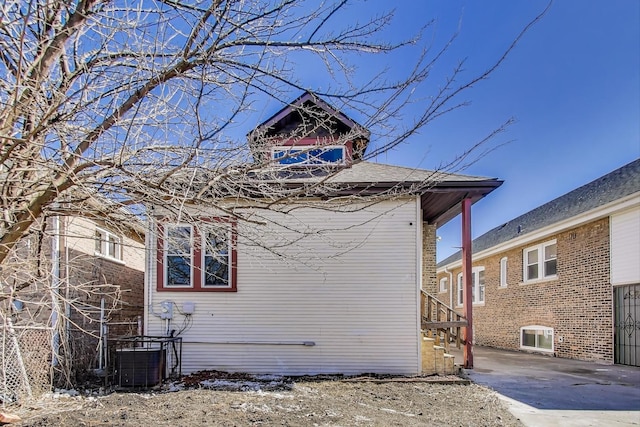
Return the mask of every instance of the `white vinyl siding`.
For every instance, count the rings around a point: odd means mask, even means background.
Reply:
[[[416,274],[419,261],[416,245],[420,222],[416,198],[402,200],[384,202],[371,206],[349,206],[350,212],[343,213],[327,210],[327,202],[323,202],[323,209],[300,208],[285,215],[269,212],[257,211],[280,225],[260,226],[238,222],[237,267],[238,290],[234,293],[155,292],[155,263],[150,278],[150,307],[153,312],[147,314],[147,334],[164,335],[167,325],[158,317],[161,301],[169,300],[181,308],[184,302],[195,302],[195,308],[189,328],[183,332],[183,373],[204,369],[297,375],[301,374],[382,372],[387,373],[416,373],[420,371],[418,309],[419,280]],[[180,329],[185,317],[174,310],[174,317],[168,329]],[[264,249],[255,242],[278,248],[274,251]],[[300,230],[304,235],[294,234],[291,229]]]
[[[611,215],[611,238],[611,284],[618,285],[640,283],[640,206],[636,208],[616,215]]]

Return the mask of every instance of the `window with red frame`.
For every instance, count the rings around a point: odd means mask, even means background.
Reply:
[[[236,291],[236,231],[235,222],[219,218],[202,220],[198,228],[188,224],[158,223],[158,276],[157,291]]]

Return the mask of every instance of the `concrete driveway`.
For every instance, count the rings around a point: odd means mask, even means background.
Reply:
[[[511,410],[526,426],[605,426],[640,425],[640,368],[620,365],[607,365],[512,351],[508,351],[476,346],[474,350],[474,369],[465,371],[466,375],[475,383],[489,387],[499,393],[509,404]],[[456,362],[462,363],[462,353],[455,350]]]

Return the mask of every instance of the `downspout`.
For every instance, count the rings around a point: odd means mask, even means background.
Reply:
[[[63,235],[59,238],[63,241],[64,251],[64,268],[65,298],[64,302],[65,310],[65,339],[69,340],[71,337],[71,314],[70,293],[70,273],[69,252],[68,235],[69,219],[64,217],[62,218],[63,224]]]
[[[416,259],[416,272],[417,284],[416,303],[417,307],[416,326],[417,335],[416,340],[417,344],[417,360],[418,364],[417,369],[418,373],[422,372],[422,348],[423,342],[421,325],[422,327],[422,297],[423,275],[423,268],[424,232],[423,227],[421,203],[420,195],[416,199]]]
[[[471,220],[471,198],[465,198],[462,202],[462,268],[464,292],[463,303],[467,325],[465,328],[464,367],[468,369],[473,369],[473,325],[472,302],[472,284],[471,280],[472,266]]]
[[[60,315],[59,299],[60,277],[60,220],[58,215],[52,217],[53,225],[52,253],[51,258],[52,265],[51,292],[51,325],[53,329],[52,344],[52,366],[57,366],[59,362],[58,358],[60,342],[60,334],[57,329]]]
[[[153,210],[150,206],[147,211],[147,229],[145,235],[145,264],[144,285],[145,289],[143,293],[144,308],[143,315],[143,324],[138,327],[139,332],[144,335],[148,335],[148,331],[150,319],[150,314],[152,310],[152,300],[153,284],[151,278],[152,270],[154,266],[153,262],[156,255],[156,252],[152,246],[152,241],[158,241],[153,239],[152,238],[154,225],[153,216]],[[156,276],[158,273],[156,270]]]

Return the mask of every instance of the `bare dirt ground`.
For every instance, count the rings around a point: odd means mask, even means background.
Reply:
[[[322,378],[314,377],[293,379],[278,377],[199,373],[151,392],[117,392],[104,395],[94,392],[59,392],[49,394],[30,404],[4,410],[18,415],[23,419],[16,426],[254,426],[522,426],[493,392],[486,388],[451,377],[414,377],[408,378],[390,377]]]

